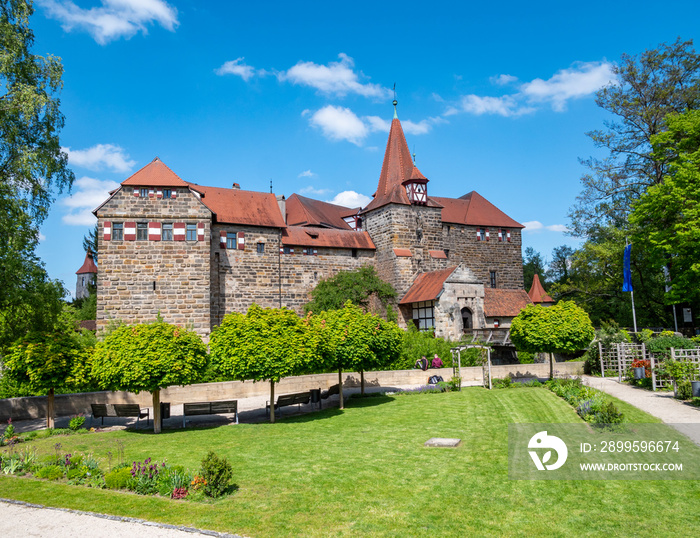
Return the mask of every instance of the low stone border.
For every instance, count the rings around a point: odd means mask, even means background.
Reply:
[[[190,527],[165,524],[134,518],[122,516],[115,516],[87,511],[47,506],[10,499],[0,498],[0,502],[33,508],[53,510],[68,513],[90,516],[113,521],[134,523],[150,527],[155,527],[170,530],[174,530],[196,534],[220,538],[245,538],[239,535],[235,535],[213,531],[194,528]]]

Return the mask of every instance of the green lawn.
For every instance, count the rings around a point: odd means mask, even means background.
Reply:
[[[49,438],[34,442],[41,452],[52,453],[54,444],[60,441],[63,451],[91,451],[106,460],[107,451],[115,452],[118,439],[124,443],[127,460],[164,459],[196,470],[209,448],[230,459],[239,490],[230,497],[208,504],[134,495],[7,476],[0,477],[0,497],[242,534],[251,537],[297,535],[420,536],[428,533],[437,535],[548,536],[634,536],[691,535],[696,529],[700,504],[700,483],[692,481],[513,481],[508,479],[507,428],[510,422],[581,422],[577,415],[565,402],[541,387],[493,391],[470,387],[459,393],[352,399],[344,411],[332,409],[270,424],[245,424],[208,429],[165,432],[157,436],[143,432],[119,432]],[[433,437],[460,437],[464,442],[456,449],[425,448],[422,443]],[[658,422],[637,410],[632,419],[642,422]]]

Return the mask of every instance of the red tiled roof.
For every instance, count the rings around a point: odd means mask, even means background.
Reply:
[[[447,259],[447,256],[443,250],[429,250],[429,254],[431,258],[438,259]]]
[[[424,273],[420,274],[414,281],[412,285],[401,300],[399,304],[408,304],[425,301],[431,301],[437,299],[443,290],[444,283],[447,279],[455,270],[456,266],[442,270]]]
[[[282,233],[282,244],[292,246],[323,247],[346,248],[352,248],[374,250],[375,246],[367,232],[358,232],[350,230],[341,230],[330,228],[320,228],[300,226],[287,226]]]
[[[392,203],[411,205],[402,182],[411,179],[422,179],[427,180],[414,164],[399,120],[395,117],[392,122],[384,158],[377,190],[372,201],[368,205],[364,211],[374,209]],[[427,205],[433,207],[437,206],[429,197]]]
[[[511,218],[475,191],[473,191],[457,199],[438,197],[433,197],[434,201],[443,206],[442,213],[442,219],[443,223],[450,223],[471,225],[492,226],[501,226],[511,228],[524,228],[524,226]]]
[[[520,311],[532,302],[527,293],[523,290],[484,288],[484,315],[487,317],[516,317]]]
[[[183,180],[178,176],[166,165],[157,157],[153,161],[142,168],[121,183],[122,185],[131,186],[187,187],[188,183]]]
[[[360,208],[349,208],[297,195],[293,193],[286,202],[287,224],[291,226],[299,226],[303,225],[312,226],[323,226],[347,230],[353,229],[342,218],[357,214]]]
[[[76,274],[83,274],[90,273],[97,274],[98,270],[94,262],[92,253],[88,252],[86,254],[84,262],[78,271],[76,271]]]
[[[394,254],[398,257],[412,257],[412,253],[411,253],[410,249],[400,248],[394,248],[393,250]]]
[[[549,302],[554,303],[554,300],[547,293],[543,287],[540,281],[538,274],[535,274],[533,280],[532,286],[528,292],[528,295],[533,303],[542,303]]]
[[[202,194],[201,202],[215,214],[216,222],[221,223],[285,228],[285,224],[274,194],[251,191],[213,187],[208,187],[190,184],[191,189]]]

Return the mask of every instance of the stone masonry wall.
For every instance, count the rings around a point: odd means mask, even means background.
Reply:
[[[211,259],[212,302],[212,326],[220,324],[225,314],[231,312],[245,312],[253,302],[263,307],[289,307],[301,314],[305,303],[309,301],[311,291],[321,279],[329,278],[342,270],[353,270],[365,265],[374,265],[374,252],[360,249],[356,251],[357,258],[352,256],[352,249],[316,248],[318,255],[305,255],[302,246],[293,246],[294,253],[280,254],[280,238],[278,229],[248,226],[218,225],[214,225]],[[226,230],[228,234],[243,232],[245,239],[245,250],[219,248],[218,238],[221,230]],[[264,243],[264,253],[257,253],[257,243]]]
[[[154,321],[159,312],[166,322],[192,326],[203,337],[208,336],[210,328],[210,257],[211,213],[196,196],[186,189],[178,189],[177,199],[142,198],[133,196],[133,189],[123,187],[98,210],[99,258],[100,262],[97,283],[97,331],[104,329],[110,320],[120,320],[130,323]],[[104,240],[104,221],[113,223],[126,222],[204,223],[204,241],[130,241]]]
[[[523,289],[523,279],[521,247],[521,230],[516,228],[509,228],[511,235],[511,241],[498,242],[498,228],[490,227],[490,241],[476,241],[477,227],[473,226],[450,224],[443,224],[443,248],[449,250],[449,258],[448,262],[450,266],[462,262],[474,272],[477,277],[486,287],[490,287],[490,271],[496,271],[496,287],[507,289]]]
[[[365,214],[365,226],[376,246],[376,265],[379,276],[394,286],[400,299],[406,292],[417,275],[421,273],[446,268],[448,260],[431,258],[429,250],[443,250],[442,242],[441,209],[422,206],[412,206],[389,204]],[[412,257],[397,257],[392,251],[396,248],[410,249]]]

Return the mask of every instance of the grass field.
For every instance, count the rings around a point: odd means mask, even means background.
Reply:
[[[63,451],[92,452],[106,461],[107,451],[116,452],[117,441],[123,442],[127,460],[164,459],[196,470],[209,448],[229,458],[234,468],[234,480],[239,488],[233,495],[209,504],[173,500],[6,476],[0,477],[0,496],[48,505],[135,517],[251,536],[422,536],[428,534],[443,536],[600,536],[686,536],[696,533],[700,503],[700,483],[693,481],[514,481],[508,479],[507,430],[509,422],[581,422],[570,406],[547,390],[532,388],[488,391],[480,388],[469,388],[457,393],[351,399],[344,411],[330,409],[270,424],[255,424],[152,433],[128,431],[48,438],[32,442],[43,453],[53,453],[55,442],[61,442]],[[458,437],[464,441],[457,449],[424,448],[423,444],[429,437]],[[620,402],[618,406],[636,422],[659,422],[653,418]]]

